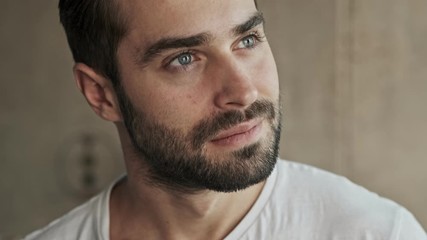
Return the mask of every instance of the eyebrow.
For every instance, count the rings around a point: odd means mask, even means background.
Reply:
[[[142,54],[138,54],[138,58],[137,62],[142,65],[146,65],[153,60],[156,55],[160,54],[164,51],[170,49],[187,48],[199,46],[206,44],[213,38],[212,34],[205,32],[207,33],[201,33],[193,36],[185,37],[169,37],[163,38],[157,41],[153,44],[148,47]],[[262,13],[258,11],[247,21],[232,28],[232,33],[237,36],[243,34],[259,25],[264,23],[264,18]]]
[[[262,12],[258,11],[247,21],[245,23],[235,26],[232,31],[234,34],[235,35],[240,35],[245,33],[259,25],[264,24],[265,20],[263,16]]]

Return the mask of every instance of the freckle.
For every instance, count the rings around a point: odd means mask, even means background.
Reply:
[[[192,103],[192,104],[196,104],[197,102],[193,97],[193,96],[189,94],[189,95],[186,96],[188,100],[189,99]]]

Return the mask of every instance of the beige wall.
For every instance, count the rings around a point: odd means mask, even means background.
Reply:
[[[409,208],[423,224],[427,227],[427,191],[423,183],[427,182],[427,176],[424,172],[427,167],[427,109],[423,103],[427,101],[427,48],[424,43],[427,39],[427,2],[420,0],[327,0],[320,1],[264,0],[259,3],[266,15],[268,35],[275,54],[281,79],[282,99],[284,107],[284,129],[281,155],[288,159],[308,163],[340,173],[376,192],[391,198]],[[96,118],[74,87],[71,70],[72,61],[63,32],[58,22],[56,1],[2,0],[0,11],[0,124],[0,236],[18,236],[44,224],[81,202],[98,188],[105,185],[122,171],[121,156],[113,126]],[[92,188],[82,180],[86,172],[91,172],[96,181]],[[92,144],[87,144],[87,135],[91,136]]]
[[[27,232],[45,224],[87,198],[86,194],[92,190],[84,188],[82,182],[85,171],[92,172],[98,185],[104,185],[121,172],[121,155],[113,126],[98,119],[87,106],[86,102],[77,91],[73,81],[71,69],[72,61],[63,31],[59,26],[57,7],[57,1],[42,0],[38,1],[24,0],[18,1],[10,0],[6,1],[2,0],[0,10],[0,141],[0,235],[7,239]],[[93,136],[93,144],[86,148],[82,147],[85,135]],[[92,156],[93,167],[84,163],[85,156]]]
[[[269,38],[277,60],[281,79],[285,120],[281,153],[284,158],[316,165],[344,175],[369,189],[394,200],[411,210],[423,225],[427,227],[427,173],[427,109],[425,105],[427,98],[427,3],[423,0],[336,0],[310,1],[284,0],[265,0],[260,2],[267,18],[267,27]]]
[[[353,124],[354,152],[354,157],[349,165],[352,171],[352,175],[355,180],[405,205],[427,226],[427,175],[425,171],[427,167],[427,109],[425,105],[427,101],[427,2],[422,0],[390,0],[384,1],[359,0],[354,2],[353,33],[354,41],[351,79],[352,83],[354,118]]]

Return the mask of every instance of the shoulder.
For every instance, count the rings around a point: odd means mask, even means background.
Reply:
[[[281,189],[286,189],[287,193],[292,195],[289,200],[294,200],[293,198],[297,197],[301,200],[306,198],[308,204],[321,203],[325,204],[334,203],[334,208],[339,207],[347,209],[361,207],[363,208],[368,207],[376,209],[381,208],[385,208],[391,210],[396,210],[401,207],[393,201],[381,197],[377,194],[370,191],[352,182],[346,178],[324,170],[314,167],[299,163],[281,160],[278,164],[278,177],[276,187],[276,194],[285,194]]]
[[[103,196],[107,193],[103,192],[89,200],[89,201],[75,208],[62,217],[53,221],[45,227],[32,233],[24,238],[27,240],[42,240],[64,239],[68,240],[85,239],[98,239],[99,226],[101,223],[99,218],[103,215],[102,210],[102,204]]]
[[[270,203],[276,208],[286,211],[286,215],[299,220],[316,228],[329,229],[329,233],[338,234],[349,237],[355,234],[364,234],[375,239],[403,239],[394,236],[403,235],[412,231],[419,232],[419,236],[425,236],[422,229],[411,213],[398,204],[388,199],[382,197],[350,181],[346,178],[314,167],[298,163],[280,160],[277,167],[278,175],[276,185]]]

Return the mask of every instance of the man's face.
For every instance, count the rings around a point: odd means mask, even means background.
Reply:
[[[118,51],[118,58],[122,87],[118,91],[123,117],[131,139],[142,160],[149,168],[149,179],[154,183],[182,190],[199,190],[208,189],[225,192],[240,190],[264,180],[268,177],[274,167],[277,156],[280,131],[278,98],[279,94],[278,79],[275,63],[269,46],[265,38],[261,15],[257,12],[253,0],[129,0],[121,2],[123,10],[128,20],[129,34],[121,41]]]

